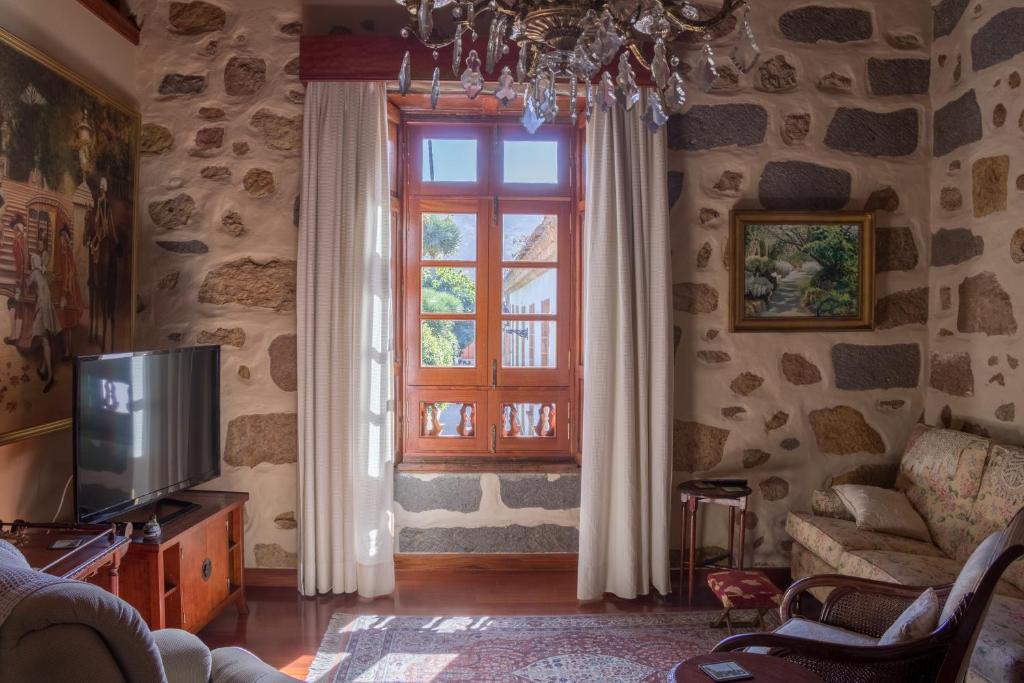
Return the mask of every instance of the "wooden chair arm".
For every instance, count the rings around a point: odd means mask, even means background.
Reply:
[[[812,659],[839,661],[865,664],[890,662],[921,657],[940,650],[945,647],[949,636],[940,629],[922,638],[909,642],[886,646],[858,646],[833,643],[774,633],[753,633],[730,636],[718,643],[713,649],[713,653],[736,651],[752,647],[766,647],[772,649],[774,654],[785,656],[795,655]]]

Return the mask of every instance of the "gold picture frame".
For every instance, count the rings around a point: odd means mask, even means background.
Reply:
[[[730,242],[730,325],[733,332],[787,331],[873,330],[874,294],[874,217],[873,213],[844,211],[824,212],[735,211],[732,216]]]
[[[141,116],[137,110],[96,87],[74,71],[0,27],[0,300],[6,300],[7,320],[0,320],[0,446],[69,428],[72,422],[72,356],[132,350],[134,337],[136,218],[138,207]]]

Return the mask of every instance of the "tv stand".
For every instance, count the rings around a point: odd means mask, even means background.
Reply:
[[[249,496],[245,493],[189,490],[175,494],[174,500],[165,499],[152,506],[161,523],[161,535],[155,539],[144,539],[141,525],[134,527],[130,547],[120,567],[121,597],[134,606],[152,630],[171,627],[197,632],[233,602],[241,614],[247,614],[243,573],[244,556],[243,507]]]
[[[152,516],[156,516],[159,524],[163,527],[179,517],[199,508],[199,504],[176,498],[163,498],[150,505],[131,512],[133,519],[130,520],[136,529],[142,529]]]

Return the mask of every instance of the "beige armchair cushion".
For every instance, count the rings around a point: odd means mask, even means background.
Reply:
[[[857,527],[865,530],[891,534],[927,542],[931,541],[928,528],[922,517],[913,507],[907,497],[903,492],[871,486],[849,485],[840,485],[832,487],[849,511],[854,515]]]
[[[940,607],[938,598],[934,588],[928,588],[910,605],[901,614],[882,635],[878,644],[882,646],[903,643],[925,637],[937,627]]]
[[[983,541],[970,556],[957,577],[951,589],[940,617],[942,623],[950,618],[965,596],[975,590],[981,578],[998,555],[1002,547],[1003,539],[1003,532],[995,532]]]

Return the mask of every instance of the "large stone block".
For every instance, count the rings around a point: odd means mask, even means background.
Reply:
[[[935,110],[933,117],[933,155],[940,158],[962,146],[981,140],[983,133],[981,112],[975,91],[971,89],[956,99]]]
[[[159,94],[169,96],[198,94],[205,91],[207,82],[206,77],[202,75],[194,75],[174,73],[164,75],[161,81],[158,90]]]
[[[875,323],[876,329],[883,330],[910,324],[928,324],[928,287],[899,291],[877,299],[875,306]]]
[[[924,94],[929,92],[931,63],[929,59],[900,58],[892,59],[868,58],[868,80],[871,93],[878,96]]]
[[[929,387],[950,395],[965,397],[974,395],[974,379],[970,355],[965,352],[958,352],[945,354],[932,352],[930,362]]]
[[[277,114],[267,109],[258,109],[250,119],[250,125],[261,133],[264,143],[269,149],[277,151],[298,153],[301,149],[302,143],[302,127],[303,119],[302,115],[291,117]]]
[[[186,193],[181,193],[172,198],[165,200],[150,202],[148,206],[148,212],[152,222],[160,228],[168,230],[177,228],[187,225],[196,207],[196,203],[193,197]]]
[[[768,115],[764,107],[756,104],[724,104],[720,105],[695,105],[684,113],[671,116],[668,123],[667,134],[668,148],[674,150],[701,150],[733,145],[748,146],[763,143],[767,129]]]
[[[764,208],[771,210],[791,211],[804,210],[840,210],[849,202],[851,187],[851,175],[847,171],[802,161],[775,161],[767,163],[759,181],[758,193],[760,202]]]
[[[540,508],[550,510],[574,509],[580,506],[581,482],[578,474],[566,474],[550,477],[545,474],[510,474],[498,474],[502,502],[507,507],[515,509],[530,508]]]
[[[225,92],[230,96],[250,96],[256,94],[265,85],[267,68],[266,61],[262,58],[250,56],[235,56],[230,59],[225,67],[224,74],[224,84]]]
[[[921,352],[919,344],[865,345],[842,343],[832,346],[831,355],[836,388],[856,391],[878,389],[905,388],[916,388],[919,382],[921,361]]]
[[[208,253],[209,249],[208,245],[204,242],[199,240],[184,240],[180,241],[172,240],[155,240],[157,246],[172,253],[181,254],[203,254]]]
[[[951,34],[954,29],[960,20],[964,12],[970,3],[970,0],[942,0],[933,6],[933,35],[935,39]]]
[[[394,499],[406,512],[417,513],[432,510],[444,510],[465,513],[475,512],[479,510],[482,497],[481,477],[477,474],[440,474],[427,479],[421,478],[409,473],[397,473],[394,482]]]
[[[544,524],[536,526],[524,526],[516,524],[502,527],[493,526],[470,528],[460,527],[402,528],[399,533],[397,551],[404,553],[572,553],[578,551],[578,532],[577,528],[550,524]]]
[[[230,465],[254,467],[262,463],[276,464],[288,464],[297,462],[297,419],[295,413],[244,414],[229,421],[223,456],[224,462]]]
[[[975,33],[971,40],[972,67],[975,72],[1009,60],[1024,51],[1024,6],[1008,7],[994,16]]]
[[[710,313],[718,309],[719,296],[717,290],[710,286],[702,283],[688,283],[677,283],[673,285],[673,305],[675,309],[694,314]]]
[[[836,112],[826,132],[825,143],[830,148],[851,153],[872,156],[886,156],[897,157],[910,155],[917,149],[919,134],[919,112],[913,108],[906,108],[891,112],[875,112],[857,108],[841,107]]]
[[[239,348],[243,348],[246,340],[246,333],[244,329],[239,327],[229,328],[219,327],[212,331],[206,330],[200,331],[196,339],[196,343],[202,345],[209,344],[227,346],[233,346]]]
[[[169,129],[162,125],[151,123],[147,123],[142,126],[139,149],[141,154],[148,155],[157,155],[168,151],[172,148],[174,140],[173,135]]]
[[[1000,155],[977,159],[972,166],[972,192],[974,216],[978,218],[1007,209],[1009,170],[1009,155]]]
[[[986,271],[964,279],[959,286],[959,308],[956,328],[962,333],[983,333],[989,336],[1015,334],[1017,330],[1017,322],[1014,315],[1013,302],[1009,294],[1000,284],[994,273]]]
[[[223,29],[226,22],[226,13],[220,7],[201,0],[197,0],[190,2],[171,2],[168,9],[168,21],[171,32],[187,35],[196,35]]]
[[[958,264],[979,256],[984,252],[984,239],[967,228],[958,228],[948,229],[942,228],[932,235],[931,246],[931,266],[938,267]]]
[[[264,263],[258,262],[248,256],[220,265],[207,273],[198,293],[198,302],[213,304],[239,304],[245,306],[267,308],[277,311],[295,311],[296,262],[292,260],[273,259]]]
[[[676,419],[674,423],[673,446],[673,471],[686,472],[708,471],[717,466],[723,458],[725,445],[730,433],[729,430],[690,421],[684,421]]]
[[[818,367],[799,353],[783,353],[781,360],[781,368],[783,375],[787,381],[795,385],[806,385],[818,383],[822,379],[820,371]]]
[[[821,41],[840,43],[868,40],[873,36],[872,18],[870,13],[861,9],[846,7],[830,7],[811,5],[784,12],[779,19],[779,29],[787,39],[804,43],[815,43]]]
[[[757,73],[754,79],[755,87],[762,91],[772,93],[781,93],[793,90],[797,87],[797,75],[796,68],[788,62],[785,56],[780,54],[763,60],[758,67]]]
[[[297,390],[297,340],[295,334],[285,334],[275,338],[268,347],[268,352],[270,363],[270,375],[273,382],[282,390],[291,392]]]
[[[818,448],[823,454],[846,455],[857,453],[881,454],[885,452],[885,445],[881,436],[865,419],[861,412],[849,406],[841,405],[831,408],[827,408],[811,411],[809,417]]]
[[[880,273],[892,271],[905,271],[914,270],[918,263],[918,251],[912,230],[907,227],[878,227],[875,231],[875,273]]]

